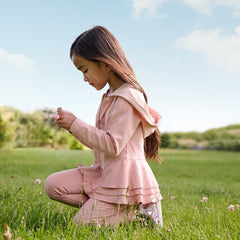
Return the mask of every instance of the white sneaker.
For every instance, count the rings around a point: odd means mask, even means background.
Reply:
[[[151,217],[154,222],[161,227],[163,226],[162,213],[161,205],[161,201],[158,201],[158,202],[150,204],[149,206],[146,206],[142,204],[139,207],[138,213],[136,214],[142,215],[146,215],[147,217]]]

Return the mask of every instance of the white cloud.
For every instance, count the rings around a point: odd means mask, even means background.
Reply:
[[[213,1],[209,0],[184,0],[184,4],[185,2],[186,4],[191,6],[192,8],[196,10],[202,14],[210,14],[211,12]]]
[[[191,7],[199,12],[199,13],[204,14],[210,14],[212,11],[214,7],[220,6],[224,6],[232,9],[233,10],[232,14],[236,17],[239,16],[240,12],[240,1],[238,0],[183,0],[186,4],[191,6]]]
[[[232,13],[233,17],[240,17],[240,10],[238,11],[233,11]]]
[[[210,30],[205,32],[201,30],[197,30],[188,34],[186,37],[178,39],[175,45],[179,48],[194,52],[206,58],[209,63],[221,68],[226,69],[228,72],[240,74],[240,26],[235,29],[235,34],[227,36],[222,35],[222,30],[218,29]]]
[[[133,6],[133,10],[132,15],[134,18],[139,18],[143,15],[146,14],[146,16],[151,18],[153,17],[162,18],[167,16],[167,14],[166,13],[162,14],[158,14],[156,10],[166,2],[170,0],[131,0]]]
[[[0,48],[0,87],[1,91],[0,98],[0,105],[11,105],[16,107],[26,105],[26,106],[31,104],[39,89],[37,86],[37,69],[33,60],[27,57],[22,54],[11,54]]]
[[[10,54],[5,51],[2,49],[0,49],[0,71],[6,71],[7,69],[11,69],[11,71],[19,71],[23,72],[30,71],[35,71],[36,69],[35,64],[33,60],[21,54]]]
[[[216,7],[219,6],[223,6],[232,9],[232,14],[235,18],[240,16],[240,0],[182,0],[183,2],[202,14],[211,14],[212,10]],[[132,15],[135,18],[139,18],[144,15],[151,18],[160,18],[165,17],[168,15],[166,14],[158,14],[157,10],[166,2],[177,2],[174,0],[131,0],[133,8]]]

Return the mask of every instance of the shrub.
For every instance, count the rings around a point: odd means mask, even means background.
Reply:
[[[6,129],[5,125],[2,119],[1,112],[0,114],[0,148],[3,144],[5,139]]]
[[[213,140],[209,141],[208,148],[208,149],[213,150],[223,150],[224,145],[222,140],[218,139],[217,140]]]
[[[74,137],[71,143],[69,148],[72,150],[83,150],[84,149],[83,145],[76,139]]]
[[[215,140],[217,137],[217,131],[213,129],[211,130],[209,130],[202,133],[202,136],[204,140],[210,140],[208,141]]]
[[[179,139],[178,143],[180,148],[187,149],[196,149],[197,147],[197,141],[193,139]]]
[[[223,142],[223,149],[229,151],[240,151],[240,144],[238,140],[227,140]]]
[[[165,133],[161,135],[161,146],[162,148],[166,148],[169,147],[170,143],[170,138],[169,134]]]
[[[178,148],[179,147],[179,143],[178,143],[177,139],[172,137],[171,139],[170,137],[170,141],[169,148]]]

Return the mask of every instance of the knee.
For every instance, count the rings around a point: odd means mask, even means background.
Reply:
[[[48,176],[46,180],[45,179],[44,190],[48,196],[50,198],[55,200],[59,194],[58,195],[57,186],[57,182],[54,176],[54,174],[50,174],[52,175]]]

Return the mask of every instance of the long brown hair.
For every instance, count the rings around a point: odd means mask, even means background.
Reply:
[[[127,59],[123,50],[118,41],[111,32],[104,27],[100,26],[96,26],[84,32],[79,36],[76,39],[73,43],[70,50],[70,56],[72,59],[72,55],[77,55],[91,61],[99,61],[104,63],[111,67],[112,71],[120,78],[124,81],[128,83],[136,89],[143,93],[145,99],[147,104],[147,97],[145,92],[141,86],[138,82],[135,74],[132,67]],[[144,149],[146,157],[150,159],[155,159],[159,162],[161,162],[161,159],[158,154],[159,149],[161,144],[159,131],[157,130],[152,134],[145,138]]]

